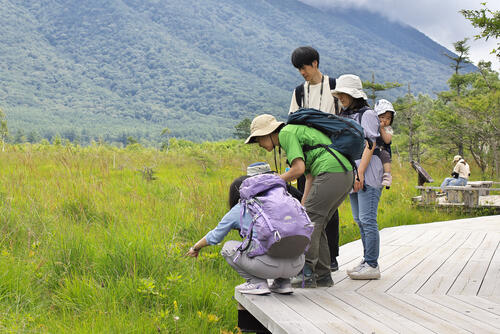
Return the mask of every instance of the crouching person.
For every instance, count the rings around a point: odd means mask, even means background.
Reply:
[[[244,238],[243,242],[231,240],[224,244],[221,254],[246,282],[236,287],[236,291],[246,294],[264,295],[273,292],[283,294],[293,293],[289,277],[297,275],[304,265],[305,259],[304,253],[310,241],[313,227],[304,209],[297,200],[286,191],[286,184],[278,175],[263,174],[251,177],[243,176],[238,178],[231,184],[229,192],[229,203],[230,209],[214,229],[209,232],[192,247],[187,251],[186,256],[197,257],[203,247],[220,243],[232,229],[240,230],[240,235]],[[267,279],[274,279],[272,285],[268,287]]]

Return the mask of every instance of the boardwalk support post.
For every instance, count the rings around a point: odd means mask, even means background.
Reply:
[[[238,302],[238,326],[242,332],[251,332],[259,334],[270,334],[271,332],[265,327],[249,312],[240,304]]]

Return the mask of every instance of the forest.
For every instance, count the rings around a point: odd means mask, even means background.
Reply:
[[[0,107],[5,113],[14,142],[62,137],[88,145],[92,140],[126,144],[126,138],[131,136],[139,141],[157,143],[164,128],[169,128],[173,137],[197,141],[231,139],[234,126],[244,119],[266,112],[281,118],[286,117],[292,91],[303,79],[290,62],[290,54],[298,45],[314,45],[321,53],[320,69],[331,77],[354,72],[367,81],[374,75],[377,82],[399,82],[406,86],[409,82],[413,92],[431,95],[446,88],[446,81],[452,73],[446,55],[455,55],[415,29],[366,11],[346,9],[333,11],[323,11],[294,0],[273,1],[255,0],[193,1],[188,7],[181,1],[106,1],[44,0],[35,2],[7,0],[1,11],[3,26],[0,42],[2,57],[0,64]],[[380,93],[393,100],[407,92],[403,87]],[[469,64],[462,71],[473,72],[476,66]],[[303,31],[304,26],[314,27],[309,32]]]

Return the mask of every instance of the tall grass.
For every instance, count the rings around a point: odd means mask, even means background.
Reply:
[[[133,145],[120,149],[95,144],[90,146],[26,144],[7,147],[6,152],[0,152],[0,331],[10,332],[71,333],[153,333],[236,333],[236,303],[232,298],[234,287],[242,281],[219,255],[220,246],[205,248],[197,261],[183,256],[191,244],[209,231],[227,211],[227,188],[234,178],[244,173],[247,165],[254,161],[272,160],[272,156],[257,148],[236,141],[196,144],[174,140],[168,153]],[[463,217],[462,213],[444,213],[437,211],[422,211],[412,207],[410,198],[415,195],[416,174],[408,167],[394,164],[394,186],[383,192],[379,213],[380,227],[419,223]],[[347,200],[341,207],[341,244],[360,238],[351,216]],[[153,181],[144,172],[145,166],[155,171]],[[448,171],[430,168],[433,173],[444,176]],[[234,231],[229,238],[238,238]]]

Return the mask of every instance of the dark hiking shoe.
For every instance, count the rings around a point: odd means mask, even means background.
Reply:
[[[305,275],[304,276],[302,272],[296,276],[291,278],[291,284],[293,288],[315,288],[317,287],[315,275],[313,274],[309,275]]]
[[[335,259],[333,259],[331,263],[330,268],[331,272],[337,271],[339,267],[338,264],[337,260]]]
[[[330,274],[327,274],[325,275],[316,279],[316,283],[317,287],[330,287],[334,285],[334,283],[332,279]]]

